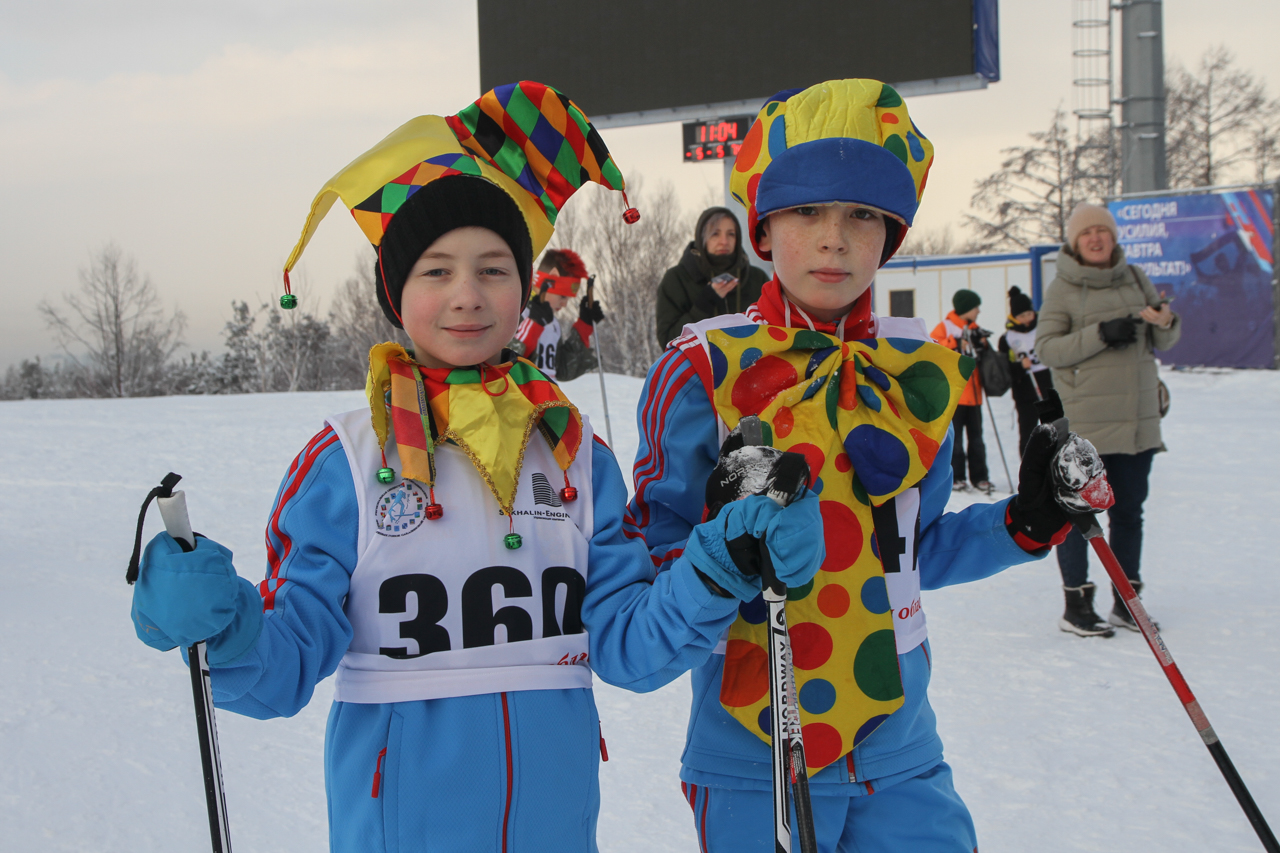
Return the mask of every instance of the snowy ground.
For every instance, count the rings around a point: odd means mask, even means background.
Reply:
[[[0,684],[0,824],[5,850],[169,851],[207,849],[207,828],[188,683],[176,653],[160,656],[133,639],[124,574],[139,501],[164,472],[183,473],[194,525],[234,549],[241,574],[257,580],[265,562],[261,529],[282,472],[327,413],[362,405],[359,392],[99,401],[0,402]],[[1057,631],[1062,596],[1053,558],[968,586],[925,594],[936,667],[931,695],[959,788],[974,814],[984,852],[1040,850],[1254,851],[1257,842],[1139,635],[1083,640]],[[1271,534],[1280,511],[1275,425],[1280,419],[1280,373],[1165,373],[1174,401],[1164,432],[1171,453],[1157,457],[1148,514],[1144,575],[1149,610],[1263,810],[1280,828],[1280,629],[1276,623],[1280,585]],[[234,844],[241,851],[316,851],[327,847],[321,749],[331,685],[325,683],[309,707],[293,719],[262,722],[221,714],[219,722]],[[687,679],[642,697],[600,685],[597,696],[611,760],[602,767],[603,805],[599,834],[602,851],[697,850],[676,776],[688,704]],[[637,443],[633,415],[639,380],[609,377],[614,445],[627,468]],[[598,380],[592,374],[566,386],[603,436]],[[994,403],[1007,451],[1016,454],[1008,397]],[[992,481],[1006,487],[993,441]]]

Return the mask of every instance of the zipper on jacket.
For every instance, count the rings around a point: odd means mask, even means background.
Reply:
[[[381,765],[387,753],[387,748],[384,747],[378,754],[373,778],[371,798],[378,798],[380,793],[381,777]]]
[[[600,740],[600,753],[602,762],[609,762],[607,748],[601,725],[599,726]]]

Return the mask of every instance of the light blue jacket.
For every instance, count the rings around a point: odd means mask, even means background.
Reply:
[[[332,851],[406,850],[430,849],[534,851],[595,850],[601,732],[591,689],[526,691],[390,704],[333,703],[326,736],[325,761]],[[294,715],[310,701],[315,685],[335,671],[353,635],[342,607],[356,563],[357,504],[349,463],[337,436],[327,427],[299,456],[282,483],[268,528],[270,569],[258,592],[270,603],[256,646],[235,661],[211,670],[217,707],[260,719]],[[659,575],[642,540],[624,526],[627,491],[613,453],[598,440],[591,446],[595,532],[589,543],[587,591],[582,608],[593,672],[610,683],[651,689],[704,662],[735,615],[735,601],[711,594],[686,559],[673,561]]]

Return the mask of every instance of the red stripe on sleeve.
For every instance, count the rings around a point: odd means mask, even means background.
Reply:
[[[276,504],[266,530],[265,538],[270,571],[267,578],[259,584],[259,592],[263,599],[264,612],[270,612],[274,607],[276,593],[285,581],[278,577],[281,567],[291,551],[292,541],[279,526],[280,517],[285,507],[300,489],[316,459],[327,448],[339,440],[331,426],[327,426],[313,438],[293,462],[286,477],[287,484]],[[278,550],[273,544],[273,533],[279,544]]]

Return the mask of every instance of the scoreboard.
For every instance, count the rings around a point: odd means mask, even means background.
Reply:
[[[739,115],[725,118],[683,123],[684,162],[698,162],[736,157],[754,117],[749,115]]]

